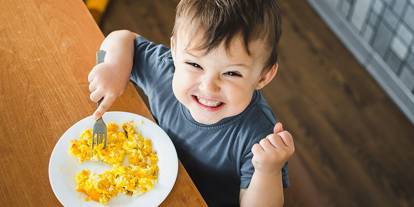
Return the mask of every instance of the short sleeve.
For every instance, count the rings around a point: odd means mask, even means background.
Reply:
[[[244,158],[242,161],[240,169],[240,188],[246,188],[249,186],[252,176],[254,172],[254,166],[253,166],[251,161],[253,156],[253,153],[250,151]]]
[[[143,90],[146,95],[150,94],[153,87],[160,80],[170,67],[165,67],[165,59],[171,57],[170,49],[165,46],[161,44],[157,45],[141,36],[138,36],[134,42],[134,51],[133,68],[132,68],[130,80]]]

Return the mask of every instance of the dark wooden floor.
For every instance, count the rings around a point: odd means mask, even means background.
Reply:
[[[373,79],[348,51],[320,18],[309,6],[305,0],[280,1],[283,12],[283,34],[280,46],[280,68],[278,76],[264,91],[275,113],[294,136],[297,152],[290,162],[290,177],[291,185],[286,196],[286,206],[414,206],[414,144],[414,127],[407,119]],[[153,41],[169,45],[169,39],[174,19],[175,8],[177,0],[166,1],[136,0],[113,0],[100,26],[105,34],[117,29],[129,29],[142,35]]]

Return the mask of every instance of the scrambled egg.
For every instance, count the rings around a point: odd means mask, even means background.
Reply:
[[[139,133],[135,129],[133,121],[122,124],[123,131],[120,131],[118,125],[110,122],[107,126],[108,133],[107,142],[107,147],[103,150],[103,144],[94,147],[93,154],[91,151],[92,129],[85,130],[77,140],[72,140],[71,145],[69,150],[71,154],[78,158],[81,163],[87,160],[98,160],[103,162],[112,166],[112,169],[106,171],[101,174],[94,173],[87,169],[83,170],[76,175],[76,190],[83,193],[87,196],[85,200],[93,200],[103,204],[107,204],[109,200],[119,193],[124,193],[128,195],[141,194],[146,192],[152,189],[157,181],[159,168],[157,164],[158,160],[157,154],[153,151],[151,140],[145,138]],[[124,167],[123,163],[126,156],[130,165]]]

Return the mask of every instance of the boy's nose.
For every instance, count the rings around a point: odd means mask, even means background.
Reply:
[[[219,83],[220,84],[218,79],[214,77],[205,77],[201,82],[199,86],[200,90],[207,92],[218,92],[220,89]]]

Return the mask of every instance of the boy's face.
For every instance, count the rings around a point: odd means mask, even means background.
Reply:
[[[272,80],[277,71],[277,65],[274,65],[271,69],[266,72],[262,70],[269,53],[263,42],[258,40],[249,42],[250,57],[246,52],[241,35],[234,37],[230,44],[229,50],[226,50],[223,42],[219,47],[212,50],[207,54],[202,50],[193,49],[198,47],[202,37],[199,31],[191,37],[185,28],[181,28],[176,35],[176,37],[171,38],[171,46],[175,69],[172,85],[174,94],[179,101],[189,110],[193,118],[198,122],[204,124],[212,124],[216,123],[224,118],[240,114],[249,105],[254,91],[263,87]]]

